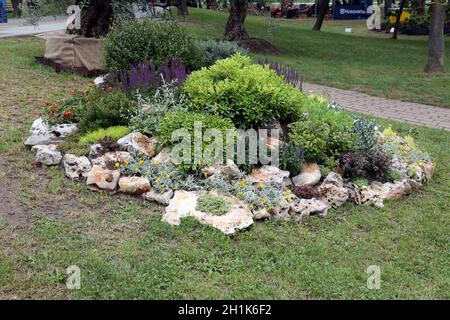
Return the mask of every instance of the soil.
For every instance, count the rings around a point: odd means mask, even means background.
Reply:
[[[239,40],[238,45],[249,50],[250,51],[254,53],[268,54],[273,55],[280,55],[284,54],[283,52],[272,45],[272,44],[265,40],[260,38],[246,38],[246,39]]]
[[[57,73],[64,72],[76,73],[86,77],[95,77],[106,73],[108,73],[103,70],[88,70],[87,68],[81,67],[76,68],[74,67],[70,67],[64,66],[55,62],[44,57],[35,57],[36,61],[41,64],[44,65],[52,67]]]

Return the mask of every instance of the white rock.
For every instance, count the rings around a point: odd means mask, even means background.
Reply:
[[[240,171],[236,164],[235,164],[233,160],[228,159],[225,164],[218,164],[202,169],[202,173],[206,176],[210,178],[214,178],[221,177],[225,180],[227,181],[231,181],[236,178],[240,175]]]
[[[122,177],[119,181],[119,192],[135,194],[141,194],[149,190],[150,190],[150,184],[148,179],[143,177]]]
[[[245,180],[252,183],[274,184],[278,185],[287,186],[293,183],[289,179],[290,172],[282,170],[274,166],[264,165],[262,167],[255,170],[249,175],[247,176]]]
[[[315,163],[310,163],[312,164],[303,164],[301,169],[301,173],[298,175],[292,178],[292,182],[297,186],[311,185],[312,186],[316,185],[320,181],[321,177],[321,174],[319,166]]]
[[[327,203],[334,208],[336,208],[344,204],[348,200],[349,196],[349,190],[344,187],[344,182],[342,178],[338,173],[330,172],[321,185],[318,190],[322,195]]]
[[[53,165],[57,165],[61,162],[62,156],[62,154],[58,151],[57,150],[57,146],[55,145],[36,145],[32,147],[32,151],[35,155],[35,158],[36,162],[47,165],[48,166]]]
[[[247,228],[253,224],[252,213],[244,203],[235,197],[220,195],[229,205],[229,211],[223,215],[216,215],[199,211],[196,209],[198,197],[205,192],[193,192],[177,190],[170,201],[162,218],[163,221],[173,225],[178,225],[181,223],[181,219],[190,216],[196,218],[200,223],[212,226],[229,235],[233,234],[238,230]]]
[[[90,146],[89,156],[91,159],[96,158],[104,154],[104,150],[101,144],[97,143]]]
[[[120,176],[120,170],[112,170],[104,169],[100,166],[94,165],[88,175],[86,182],[89,188],[97,191],[102,190],[106,190],[113,191],[116,189]]]
[[[173,196],[174,194],[173,190],[169,190],[165,192],[161,193],[155,190],[156,189],[151,189],[151,190],[147,192],[142,194],[142,197],[147,200],[156,202],[163,205],[168,205],[170,200]]]
[[[153,157],[155,155],[156,151],[157,140],[153,138],[150,138],[138,132],[133,132],[122,138],[117,141],[121,150],[122,150],[134,153],[138,153],[145,156],[149,157]]]
[[[328,209],[328,205],[321,201],[316,199],[300,199],[294,203],[291,207],[291,212],[298,214],[303,215],[307,218],[310,215],[314,213],[318,213],[319,217],[326,217]]]
[[[171,148],[165,147],[152,159],[152,163],[153,162],[160,164],[168,164],[172,162]]]
[[[253,210],[253,218],[256,220],[260,220],[272,217],[269,211],[265,209],[260,209],[258,210]]]
[[[115,163],[119,163],[123,164],[126,161],[130,162],[133,158],[129,152],[121,151],[115,151],[113,152],[108,152],[103,155],[100,157],[93,159],[92,160],[92,165],[95,166],[99,166],[103,168],[113,168]]]
[[[72,154],[65,154],[63,158],[63,163],[65,171],[65,175],[70,178],[76,180],[83,180],[87,177],[89,173],[92,168],[91,164],[88,158],[84,156],[78,157]]]
[[[24,143],[26,146],[43,145],[54,144],[58,144],[62,142],[65,136],[77,130],[77,124],[61,124],[53,126],[48,125],[42,118],[39,118],[34,121],[30,130],[30,137],[28,137]]]

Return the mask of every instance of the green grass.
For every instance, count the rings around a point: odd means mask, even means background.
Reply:
[[[41,100],[67,97],[73,89],[80,89],[88,79],[68,74],[56,74],[52,69],[35,64],[34,57],[43,54],[43,42],[35,38],[1,39],[0,55],[5,63],[0,64],[0,109],[0,202],[0,299],[20,298],[127,299],[143,298],[156,299],[248,298],[269,299],[347,298],[368,299],[450,299],[450,258],[448,249],[450,244],[450,132],[413,126],[382,120],[383,124],[392,124],[394,129],[404,132],[416,127],[419,145],[431,152],[438,166],[434,180],[419,191],[403,199],[387,203],[384,209],[347,205],[337,210],[330,210],[327,219],[312,218],[305,224],[274,222],[260,222],[231,238],[189,219],[176,228],[161,222],[162,208],[136,198],[124,195],[111,196],[88,191],[84,184],[72,182],[65,178],[60,168],[38,168],[32,162],[32,154],[22,146],[32,120],[37,117]],[[81,290],[67,290],[64,283],[66,268],[74,264],[81,268]],[[366,288],[367,275],[365,271],[370,264],[381,267],[381,290],[370,290]],[[12,226],[4,221],[22,214],[33,218],[33,222]],[[19,207],[14,216],[8,215],[4,208]]]
[[[306,81],[346,89],[351,89],[379,96],[407,101],[450,107],[450,37],[446,37],[446,74],[432,75],[423,72],[427,57],[427,37],[400,36],[398,41],[389,39],[389,35],[367,31],[365,21],[325,21],[322,32],[311,31],[314,20],[306,19],[283,21],[275,20],[275,26],[270,37],[268,33],[268,18],[249,16],[246,21],[246,27],[250,36],[264,38],[286,54],[282,56],[269,56],[273,60],[295,66],[304,77]],[[190,8],[189,27],[199,38],[220,38],[223,33],[227,15],[223,13]],[[348,26],[353,27],[353,34],[346,34],[343,29]]]

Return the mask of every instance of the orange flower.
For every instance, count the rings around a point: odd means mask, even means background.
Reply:
[[[80,91],[79,93],[80,95],[84,95],[86,93],[84,91]]]
[[[48,105],[51,103],[47,100],[44,100],[44,104]]]
[[[54,113],[58,111],[58,108],[54,106],[53,105],[50,109],[51,112]]]
[[[109,93],[112,92],[113,88],[110,86],[108,87],[107,87],[105,91]]]
[[[71,111],[66,111],[65,113],[64,111],[64,116],[67,117],[71,117],[73,114],[73,112]]]
[[[88,86],[88,87],[92,87],[96,86],[96,84],[92,82],[93,83],[89,83]]]

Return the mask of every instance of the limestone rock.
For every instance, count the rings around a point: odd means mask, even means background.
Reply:
[[[149,190],[150,190],[150,184],[148,179],[143,177],[122,177],[119,181],[119,192],[135,194],[141,194]]]
[[[121,151],[115,151],[113,152],[108,152],[103,155],[102,156],[92,160],[92,165],[95,166],[99,166],[103,168],[114,169],[114,167],[115,163],[119,163],[122,164],[126,161],[131,161],[133,158],[129,152]]]
[[[334,208],[339,207],[347,201],[349,197],[349,190],[344,187],[344,183],[343,179],[338,173],[330,172],[321,185],[317,190],[323,195],[325,200],[328,204]]]
[[[168,164],[172,162],[171,149],[167,147],[165,147],[152,159],[152,163],[153,162],[161,164]]]
[[[253,210],[253,218],[256,220],[260,220],[272,217],[269,211],[265,209],[259,209],[257,210]]]
[[[78,157],[72,154],[65,154],[63,158],[63,163],[65,171],[65,175],[70,178],[76,180],[83,180],[87,177],[89,173],[92,168],[91,164],[88,158],[84,156]]]
[[[156,202],[163,205],[168,205],[170,200],[173,196],[174,194],[173,190],[169,190],[162,193],[159,192],[154,189],[149,189],[151,190],[147,192],[142,194],[142,197],[147,200]]]
[[[32,147],[32,151],[35,155],[35,158],[36,162],[47,165],[48,166],[53,165],[57,165],[61,162],[62,156],[62,155],[57,149],[57,145],[51,144],[49,145],[36,145]]]
[[[435,168],[432,163],[426,163],[422,166],[421,167],[425,176],[425,180],[428,181],[430,181],[432,178],[434,171]]]
[[[312,164],[303,164],[301,169],[301,173],[298,175],[292,178],[292,182],[297,186],[309,185],[313,186],[320,182],[321,176],[321,174],[319,166],[315,163],[310,163]]]
[[[210,178],[221,177],[225,180],[227,181],[231,181],[236,178],[240,175],[240,171],[236,164],[231,160],[227,159],[226,164],[218,164],[202,169],[202,173],[206,176]]]
[[[87,184],[89,188],[97,191],[102,190],[106,190],[113,191],[116,189],[120,176],[120,171],[116,170],[111,170],[105,169],[97,165],[93,165],[93,166],[87,177]]]
[[[278,185],[287,186],[293,184],[289,178],[290,172],[282,170],[274,166],[264,165],[262,167],[255,170],[249,175],[246,178],[247,181],[253,183],[273,184]]]
[[[218,229],[228,235],[234,234],[236,231],[247,228],[253,224],[252,214],[246,205],[236,197],[220,195],[229,205],[229,211],[223,215],[216,215],[196,210],[197,202],[200,195],[204,194],[204,192],[194,192],[177,190],[166,208],[165,213],[162,218],[163,221],[173,225],[178,225],[181,223],[181,219],[190,216],[196,218],[200,223],[208,225]]]
[[[156,148],[157,140],[153,138],[150,138],[138,132],[133,132],[118,140],[117,142],[119,145],[121,150],[128,151],[128,152],[137,153],[149,157],[153,157],[156,152]]]
[[[102,145],[98,143],[97,143],[90,146],[89,156],[91,159],[99,157],[103,155],[104,153],[104,149]]]
[[[60,124],[53,126],[51,126],[41,118],[39,118],[34,121],[30,130],[30,137],[28,137],[24,143],[26,146],[43,145],[54,144],[58,144],[62,142],[65,136],[77,130],[77,124]]]
[[[300,199],[294,203],[290,208],[291,214],[295,214],[300,215],[300,220],[304,220],[312,214],[317,213],[321,217],[326,217],[329,206],[322,201],[315,199]]]

